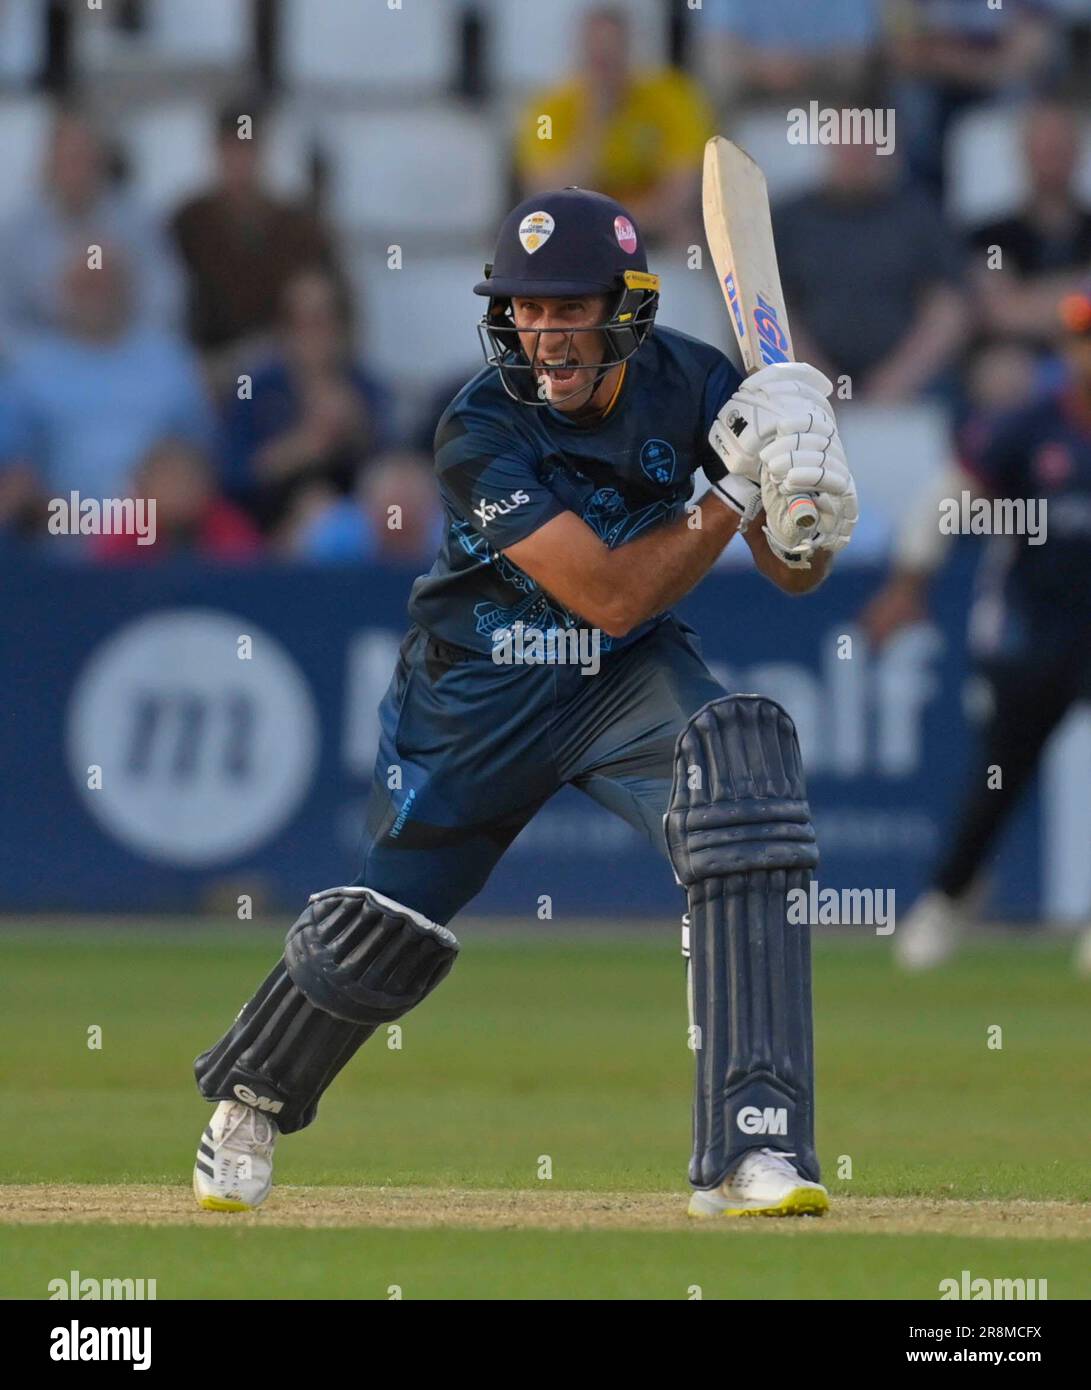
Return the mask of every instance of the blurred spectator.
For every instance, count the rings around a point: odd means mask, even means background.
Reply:
[[[785,205],[774,218],[779,262],[791,319],[796,356],[819,367],[836,382],[842,373],[852,377],[852,399],[895,402],[909,400],[938,383],[965,339],[968,321],[966,298],[961,287],[962,256],[927,194],[898,182],[894,156],[878,156],[874,146],[848,143],[832,146],[826,184]]]
[[[839,0],[835,3],[801,4],[796,0],[705,0],[701,11],[705,26],[701,53],[696,58],[708,75],[710,86],[725,103],[798,97],[817,98],[860,85],[881,34],[881,0]]]
[[[183,552],[208,560],[236,562],[254,558],[261,549],[260,533],[245,513],[217,493],[213,471],[207,455],[184,439],[164,439],[154,446],[136,471],[131,491],[133,497],[155,500],[155,544],[139,544],[135,533],[97,536],[91,548],[92,557],[105,561],[158,561]]]
[[[979,101],[996,98],[1016,99],[1027,94],[1056,67],[1059,32],[1051,0],[1006,0],[997,7],[980,0],[896,0],[891,6],[891,55],[896,81],[894,92],[899,137],[903,142],[910,174],[942,196],[944,183],[944,142],[949,122],[958,112]]]
[[[214,421],[197,362],[180,339],[134,320],[129,273],[118,248],[106,245],[101,268],[89,269],[83,252],[68,265],[62,276],[61,324],[57,330],[43,332],[16,343],[11,355],[10,395],[17,422],[14,453],[33,466],[41,489],[51,496],[75,490],[93,498],[125,497],[136,467],[155,440],[175,433],[207,448],[214,436]]]
[[[1020,336],[1046,345],[1056,339],[1056,306],[1061,298],[1082,288],[1091,264],[1091,210],[1079,201],[1073,185],[1081,151],[1081,136],[1076,114],[1067,104],[1044,100],[1029,109],[1024,130],[1023,153],[1028,185],[1027,196],[1019,212],[975,229],[971,239],[979,254],[975,259],[975,274],[985,326],[993,333]],[[987,267],[992,247],[1000,248],[1002,265],[998,268]]]
[[[10,332],[57,328],[61,317],[62,275],[77,250],[86,257],[90,246],[108,243],[122,250],[130,267],[133,317],[161,327],[176,327],[180,314],[182,286],[179,267],[164,231],[127,196],[111,185],[108,154],[103,140],[82,110],[69,106],[57,109],[50,134],[41,187],[0,231],[0,321]]]
[[[714,131],[712,111],[699,85],[679,70],[638,71],[630,65],[630,22],[621,7],[594,7],[583,18],[578,48],[580,71],[563,85],[535,96],[522,115],[517,147],[517,172],[524,194],[571,185],[592,188],[622,201],[648,240],[690,238],[696,227],[696,200],[703,144]],[[541,117],[551,120],[550,138],[541,138]]]
[[[392,441],[393,402],[387,390],[353,358],[352,307],[347,289],[338,278],[319,268],[297,274],[283,285],[277,336],[277,355],[253,373],[251,399],[240,399],[236,391],[226,419],[226,484],[232,495],[241,500],[266,530],[279,523],[300,489],[322,483],[343,494],[350,490],[360,465]]]
[[[308,209],[279,200],[264,186],[262,171],[262,126],[264,114],[257,100],[229,105],[220,112],[216,127],[217,183],[185,204],[174,214],[173,230],[189,276],[189,331],[193,342],[209,356],[208,365],[217,388],[225,388],[234,375],[239,349],[253,348],[252,339],[271,330],[283,290],[289,279],[304,267],[320,264],[333,265],[333,253],[325,229]],[[250,118],[250,138],[242,138],[244,118]]]
[[[374,562],[408,566],[427,565],[434,559],[442,534],[442,516],[433,471],[427,456],[409,452],[393,452],[378,459],[362,474],[354,497],[311,497],[296,519],[289,548],[296,557],[321,563]]]
[[[23,412],[7,364],[0,365],[0,533],[29,534],[40,520],[44,522],[44,499],[34,469],[26,459],[27,431]]]
[[[1037,395],[1057,383],[1056,365],[1038,355],[1022,340],[981,338],[967,354],[962,373],[963,393],[953,431],[953,441],[956,460],[969,467],[994,431],[998,421],[1006,414],[1027,404]]]

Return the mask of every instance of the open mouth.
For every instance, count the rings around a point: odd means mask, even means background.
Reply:
[[[571,365],[565,365],[561,359],[545,359],[540,364],[540,369],[547,379],[556,386],[571,385],[576,379],[580,370],[579,364]]]

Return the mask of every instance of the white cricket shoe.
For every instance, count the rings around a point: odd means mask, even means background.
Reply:
[[[272,1154],[278,1131],[275,1121],[252,1106],[236,1101],[221,1101],[202,1135],[193,1174],[193,1190],[199,1206],[207,1210],[232,1212],[254,1210],[265,1200],[272,1186]]]
[[[709,1190],[694,1190],[687,1213],[695,1217],[762,1215],[772,1216],[821,1215],[829,1210],[828,1192],[822,1185],[804,1178],[790,1161],[795,1155],[765,1148],[748,1152],[733,1172],[719,1187]]]
[[[932,891],[925,894],[914,906],[905,922],[895,929],[893,946],[896,963],[905,971],[924,971],[945,963],[955,952],[966,923],[966,912],[959,902],[938,891]]]

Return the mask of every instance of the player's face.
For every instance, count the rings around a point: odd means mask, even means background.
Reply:
[[[607,311],[606,296],[586,296],[568,299],[515,297],[512,302],[512,313],[524,353],[535,369],[540,391],[560,410],[576,410],[588,403],[593,393],[596,374],[602,363],[605,346],[604,334],[597,331],[574,331],[593,329],[604,321]]]

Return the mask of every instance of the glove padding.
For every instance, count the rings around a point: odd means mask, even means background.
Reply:
[[[857,495],[854,481],[850,475],[846,489],[840,496],[823,493],[816,494],[815,501],[819,516],[818,526],[812,538],[815,549],[824,549],[836,553],[848,545],[859,516]]]
[[[764,468],[787,493],[814,492],[839,496],[846,492],[852,480],[836,425],[831,416],[827,421],[816,421],[812,415],[793,417],[778,422],[777,435],[760,450],[759,457]]]
[[[779,422],[776,437],[759,451],[762,465],[762,501],[767,518],[763,530],[772,551],[787,566],[809,568],[810,554],[819,549],[838,551],[847,546],[858,517],[856,489],[832,415],[828,422],[818,421],[810,413]],[[789,510],[791,500],[801,492],[813,496],[819,520],[813,534],[802,541]]]
[[[760,449],[774,436],[781,419],[812,416],[816,424],[827,421],[835,429],[827,399],[833,387],[826,377],[805,363],[779,363],[762,369],[745,379],[719,412],[709,431],[709,443],[722,462],[726,472],[750,479],[756,486],[760,484],[761,467],[759,457]],[[706,472],[714,483],[712,469],[706,465]]]

